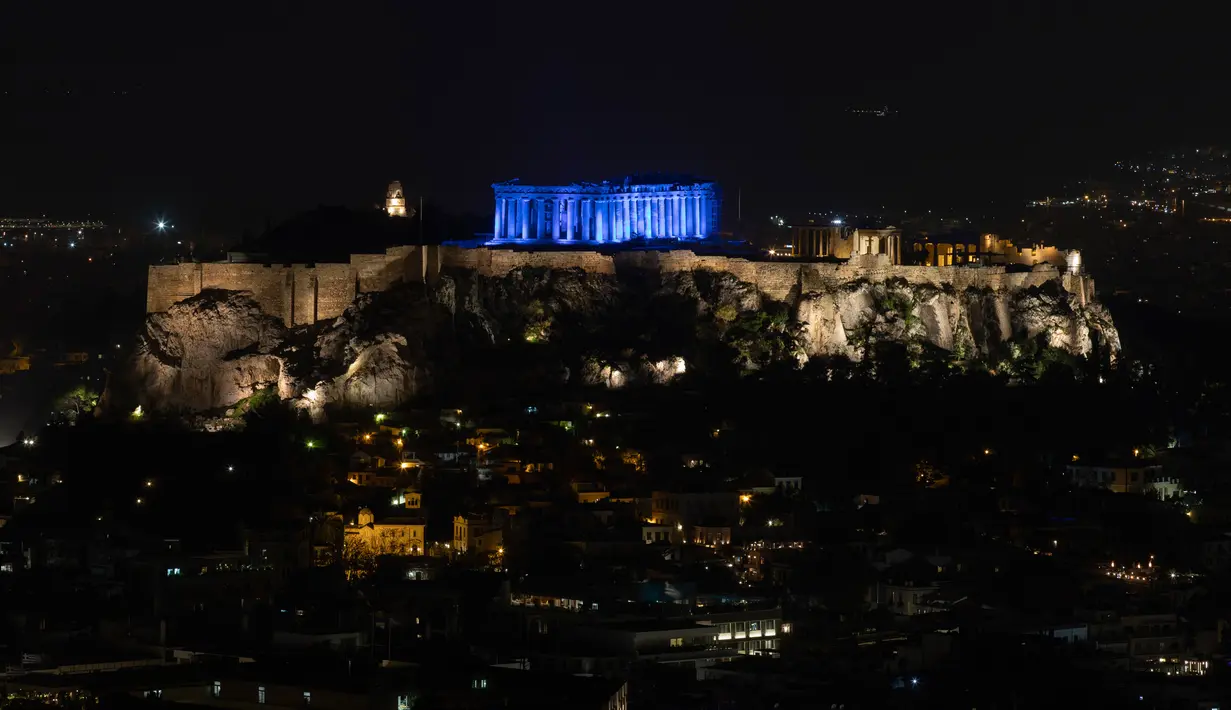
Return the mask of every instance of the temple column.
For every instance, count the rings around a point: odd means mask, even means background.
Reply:
[[[552,240],[558,240],[560,235],[560,224],[562,200],[558,198],[553,198],[552,223]]]
[[[698,237],[704,237],[708,235],[708,221],[706,211],[708,199],[703,195],[698,196]]]
[[[683,234],[680,228],[681,216],[680,203],[680,197],[676,195],[671,197],[671,213],[672,223],[670,232],[670,236],[678,238]]]
[[[587,199],[582,199],[580,202],[581,236],[582,241],[588,241],[591,239],[590,224],[590,201]]]
[[[654,202],[652,198],[647,197],[644,201],[645,215],[645,235],[647,239],[654,238],[658,233],[655,222],[656,212]]]
[[[504,198],[497,198],[496,203],[496,208],[494,218],[494,225],[493,238],[497,239],[501,236],[500,232],[502,227],[503,217],[502,212],[504,208]]]
[[[656,231],[659,238],[667,236],[666,231],[667,227],[666,210],[666,199],[662,196],[655,197],[656,221]]]
[[[693,219],[692,195],[690,194],[683,197],[682,207],[683,221],[681,231],[682,236],[691,236],[693,233],[692,225]]]
[[[530,206],[528,198],[519,198],[520,235],[523,240],[529,239],[530,220],[529,219],[529,208]]]
[[[545,218],[546,199],[540,197],[535,200],[537,213],[536,218],[534,239],[538,240],[543,239],[545,235],[546,216]]]
[[[575,200],[568,198],[565,218],[566,222],[566,239],[571,242],[574,238],[574,226]]]

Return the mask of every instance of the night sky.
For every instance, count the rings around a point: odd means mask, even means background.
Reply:
[[[1213,36],[1220,18],[1183,13],[1139,14],[1125,5],[995,3],[940,10],[934,3],[573,3],[388,2],[384,3],[6,3],[0,14],[0,87],[2,91],[0,214],[105,214],[117,222],[137,222],[160,213],[214,230],[237,230],[322,204],[372,205],[392,178],[450,211],[490,210],[490,182],[519,176],[527,181],[564,182],[658,171],[701,174],[742,192],[746,213],[877,205],[960,207],[1033,196],[1054,178],[1082,174],[1127,152],[1176,144],[1217,143],[1228,120],[1224,44]],[[887,104],[901,113],[890,119],[852,117],[845,108]]]

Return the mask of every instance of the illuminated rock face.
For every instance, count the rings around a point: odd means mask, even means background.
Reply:
[[[204,410],[230,406],[264,388],[276,388],[283,375],[283,359],[276,353],[288,333],[280,321],[262,312],[248,292],[205,291],[196,296],[173,306],[165,312],[149,316],[124,376],[131,382],[136,401],[147,410]]]

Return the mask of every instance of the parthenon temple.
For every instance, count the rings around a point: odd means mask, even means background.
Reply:
[[[568,243],[616,243],[634,239],[695,241],[705,239],[718,231],[719,201],[715,183],[709,182],[638,183],[629,178],[622,183],[576,183],[566,186],[538,186],[522,185],[516,180],[492,185],[495,195],[494,242],[545,241]]]

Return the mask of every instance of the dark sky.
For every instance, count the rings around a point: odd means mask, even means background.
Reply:
[[[738,186],[749,212],[896,203],[962,205],[1031,195],[1051,177],[1078,173],[1129,150],[1176,143],[1217,142],[1228,117],[1225,44],[1216,35],[1222,18],[1151,7],[1148,14],[1126,4],[1000,3],[941,7],[939,3],[607,2],[254,2],[7,2],[0,11],[0,214],[111,212],[119,222],[165,213],[180,221],[227,231],[323,204],[370,205],[394,177],[449,210],[489,210],[489,183],[518,176],[528,181],[596,180],[632,172],[687,172],[719,179],[731,197]],[[893,119],[852,120],[845,107],[885,104],[902,112]]]

